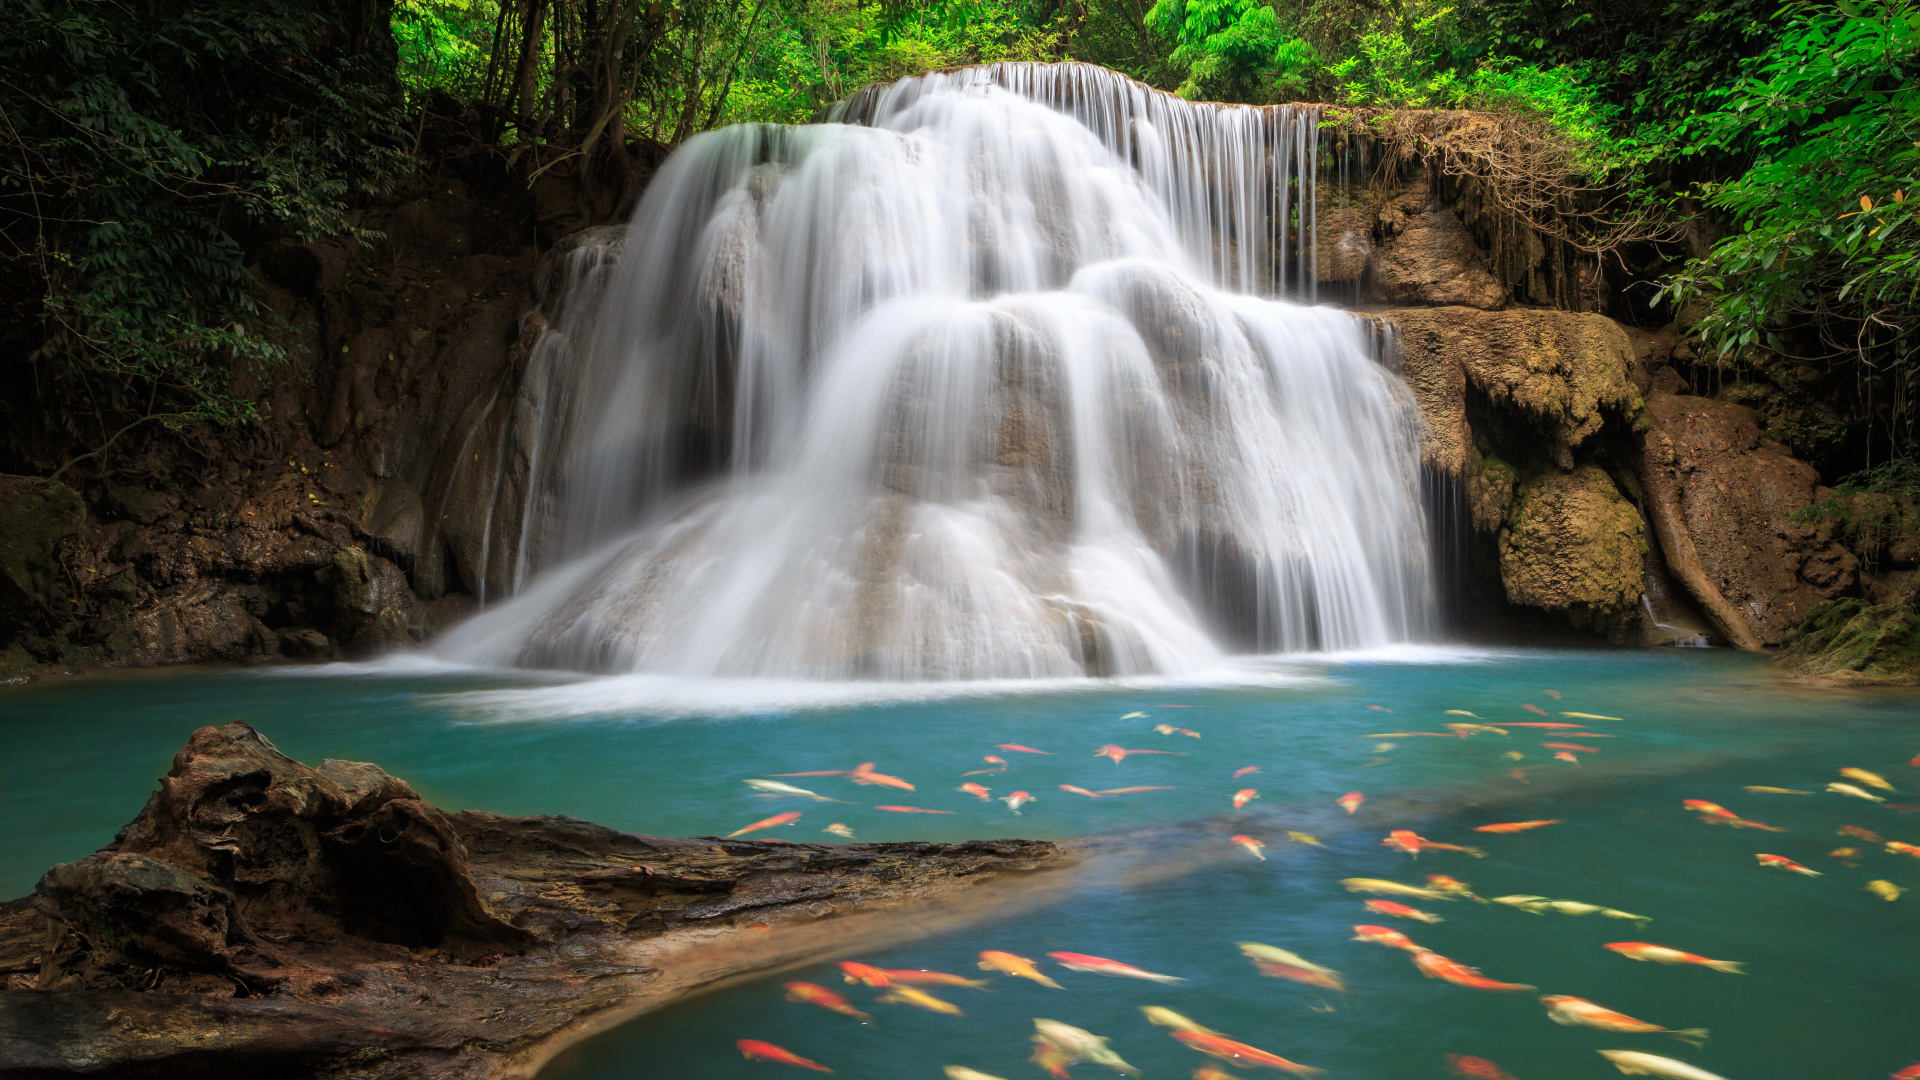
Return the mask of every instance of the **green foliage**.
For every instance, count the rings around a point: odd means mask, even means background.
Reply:
[[[394,6],[391,25],[398,52],[397,73],[411,100],[419,100],[436,89],[459,99],[474,98],[482,92],[496,25],[501,15],[498,0],[398,0]]]
[[[1158,0],[1146,17],[1147,24],[1175,45],[1169,60],[1186,75],[1176,92],[1191,100],[1270,101],[1307,88],[1305,75],[1319,63],[1313,47],[1282,26],[1273,6],[1266,0]]]

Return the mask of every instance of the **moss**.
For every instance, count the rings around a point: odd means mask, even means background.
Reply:
[[[1510,602],[1565,614],[1574,625],[1599,632],[1620,643],[1631,639],[1639,623],[1645,541],[1641,519],[1603,470],[1588,465],[1568,473],[1547,472],[1528,479],[1521,488],[1500,539],[1501,576]]]
[[[1772,663],[1802,676],[1820,676],[1855,684],[1920,685],[1920,610],[1909,604],[1872,605],[1858,598],[1840,598],[1817,606],[1800,627],[1793,641]]]

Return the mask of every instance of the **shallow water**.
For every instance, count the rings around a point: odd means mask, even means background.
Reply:
[[[787,809],[804,817],[765,836],[814,841],[836,820],[867,840],[1146,835],[1148,851],[1201,864],[1174,877],[1090,875],[1063,899],[849,959],[973,975],[976,952],[996,948],[1035,958],[1066,990],[995,976],[990,993],[935,990],[967,1011],[963,1019],[872,1002],[878,991],[842,985],[830,963],[787,970],[673,1005],[569,1052],[548,1071],[553,1080],[649,1076],[774,1076],[799,1070],[740,1060],[734,1039],[761,1038],[833,1067],[841,1077],[936,1077],[952,1063],[1012,1079],[1045,1075],[1026,1060],[1034,1016],[1093,1030],[1148,1076],[1186,1076],[1206,1060],[1143,1021],[1137,1007],[1155,1004],[1335,1077],[1443,1077],[1443,1052],[1489,1057],[1521,1080],[1618,1076],[1594,1049],[1635,1049],[1677,1058],[1731,1079],[1883,1076],[1920,1058],[1920,891],[1889,904],[1861,890],[1873,878],[1920,890],[1920,863],[1834,833],[1845,822],[1920,843],[1920,816],[1846,797],[1748,794],[1747,783],[1819,791],[1849,764],[1885,774],[1901,791],[1892,802],[1920,802],[1920,726],[1912,693],[1789,688],[1748,657],[1708,652],[1409,652],[1392,657],[1252,660],[1193,683],[1035,684],[998,693],[648,680],[549,681],[460,671],[351,668],[149,673],[1,692],[0,895],[23,895],[46,866],[91,852],[133,815],[191,729],[246,719],[293,757],[374,760],[444,807],[571,815],[664,836],[724,833]],[[1659,1025],[1714,1029],[1708,1046],[1552,1024],[1532,995],[1477,992],[1422,978],[1400,951],[1349,940],[1354,923],[1388,924],[1489,976],[1579,996]],[[1525,893],[1586,901],[1652,917],[1650,925],[1459,902],[1405,901],[1447,919],[1432,926],[1370,914],[1337,881],[1358,875],[1418,884],[1426,873],[1454,874],[1484,896]],[[1578,767],[1554,760],[1525,729],[1461,739],[1403,738],[1378,755],[1368,733],[1442,729],[1452,707],[1495,721],[1539,721],[1520,704],[1617,716]],[[915,792],[856,786],[837,776],[787,779],[847,804],[761,798],[739,780],[783,772],[849,768],[863,760],[916,784]],[[1260,976],[1234,947],[1243,940],[1282,946],[1343,974],[1343,994]],[[1749,975],[1632,962],[1600,946],[1635,939],[1747,964]],[[1176,987],[1066,971],[1042,957],[1051,949],[1090,953],[1187,979]],[[832,987],[875,1016],[872,1026],[782,999],[781,983],[794,978]],[[952,789],[991,752],[1010,760],[1007,774],[972,777],[1000,796],[1019,787],[1039,797],[1019,815]],[[1378,845],[1392,827],[1488,850],[1486,859],[1430,851],[1416,860]],[[1703,825],[1679,806],[1697,797],[1792,831],[1778,834]],[[1511,836],[1473,833],[1477,824],[1544,818],[1567,823]],[[1755,852],[1779,853],[1824,873],[1813,879],[1755,865]],[[1173,790],[1091,799],[1058,790],[1062,783],[1093,789],[1169,785]],[[1092,755],[1104,743],[1185,753],[1107,760]],[[1233,832],[1265,840],[1264,863],[1229,846]],[[1357,788],[1371,801],[1350,819],[1331,800]],[[1869,849],[1853,869],[1825,855],[1840,845]],[[1262,797],[1235,815],[1228,796],[1249,785]],[[1526,784],[1507,777],[1509,751],[1525,754]],[[1325,849],[1286,842],[1288,828],[1318,834]],[[906,803],[952,814],[896,814],[873,805]],[[1008,741],[1053,751],[1052,757],[995,751]],[[1153,733],[1160,721],[1196,730],[1202,739]],[[1073,1076],[1115,1075],[1082,1063]]]

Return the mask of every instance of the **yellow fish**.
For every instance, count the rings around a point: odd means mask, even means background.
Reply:
[[[1474,724],[1454,722],[1445,724],[1448,729],[1467,735],[1485,732],[1498,734],[1504,736],[1510,735],[1509,730],[1486,724]]]
[[[835,822],[826,827],[823,831],[846,839],[854,839],[855,835],[852,829],[844,823]]]
[[[1302,832],[1289,830],[1286,834],[1287,838],[1294,842],[1308,844],[1316,846],[1325,846],[1318,838],[1310,834]]]
[[[1503,756],[1515,761],[1520,761],[1525,759],[1525,755],[1516,751],[1507,751]]]
[[[1624,721],[1625,718],[1606,716],[1581,712],[1563,712],[1559,714],[1566,718],[1609,721]]]
[[[1220,1034],[1197,1023],[1172,1010],[1157,1006],[1145,1006],[1140,1009],[1151,1024],[1167,1027],[1177,1031],[1189,1031],[1212,1035]]]
[[[1766,786],[1759,786],[1745,786],[1745,790],[1751,793],[1760,793],[1802,795],[1810,795],[1814,793],[1809,791]]]
[[[1002,1078],[963,1066],[948,1065],[944,1067],[944,1074],[948,1080],[1004,1080]]]
[[[1877,803],[1885,803],[1885,798],[1866,791],[1854,785],[1835,782],[1827,785],[1825,791],[1863,799]]]
[[[1843,776],[1882,790],[1891,791],[1896,790],[1885,778],[1878,774],[1863,769],[1852,767],[1839,769],[1839,774]]]
[[[1873,880],[1863,888],[1886,901],[1890,902],[1898,899],[1901,894],[1908,890],[1885,880]]]
[[[1038,971],[1031,960],[1003,951],[990,950],[979,953],[979,969],[993,971],[1031,980],[1049,988],[1064,989],[1060,984]]]
[[[1381,879],[1349,878],[1339,882],[1350,892],[1369,892],[1390,895],[1398,895],[1437,900],[1455,900],[1457,897],[1438,890],[1407,885]]]
[[[890,988],[888,993],[875,999],[878,1003],[885,1003],[909,1005],[945,1015],[964,1016],[963,1011],[958,1007],[923,991],[913,987],[896,984]]]

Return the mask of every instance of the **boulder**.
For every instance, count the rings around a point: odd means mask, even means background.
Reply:
[[[1637,639],[1641,616],[1645,539],[1641,518],[1604,470],[1588,465],[1568,473],[1548,472],[1531,478],[1519,490],[1507,523],[1499,538],[1501,577],[1510,603],[1565,614],[1575,626],[1601,633],[1618,644]]]

